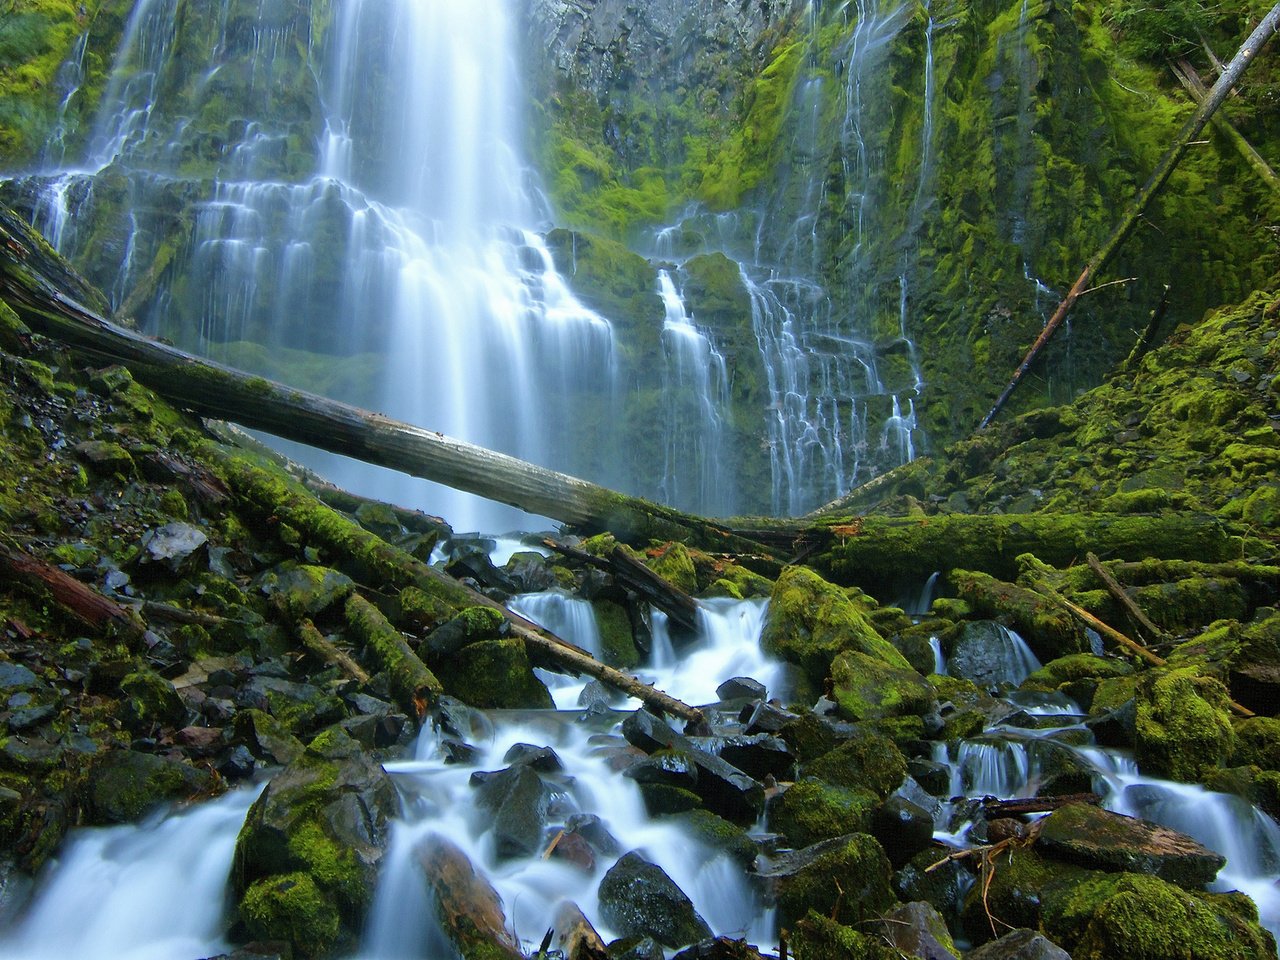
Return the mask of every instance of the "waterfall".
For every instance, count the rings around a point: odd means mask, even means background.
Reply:
[[[685,310],[684,303],[668,271],[662,269],[659,273],[659,293],[664,306],[663,344],[664,464],[661,488],[664,503],[704,515],[727,515],[733,506],[733,478],[724,470],[724,423],[729,414],[728,374],[725,359],[706,334],[696,328]]]
[[[260,367],[263,353],[244,350],[246,341],[266,346],[268,363],[283,363],[289,349],[312,357],[373,358],[373,384],[334,392],[388,415],[570,473],[607,473],[613,461],[604,435],[615,406],[614,338],[609,322],[577,301],[557,272],[541,235],[534,177],[521,158],[523,128],[513,9],[504,2],[390,4],[365,0],[336,3],[324,34],[311,23],[319,14],[264,7],[253,21],[224,1],[207,14],[221,30],[206,74],[183,60],[173,0],[139,0],[128,21],[105,94],[79,164],[46,171],[36,219],[65,254],[84,257],[92,195],[122,181],[129,193],[130,223],[108,254],[115,256],[111,303],[140,309],[149,298],[148,327],[241,366]],[[495,532],[533,523],[517,511],[393,474],[316,454],[301,458],[358,491],[443,514],[457,527]],[[164,253],[182,268],[151,277],[177,196],[197,199],[190,234]],[[201,124],[220,109],[246,114],[213,160],[202,159],[210,133]],[[308,362],[267,372],[310,389]],[[147,296],[135,292],[144,279],[156,286]]]

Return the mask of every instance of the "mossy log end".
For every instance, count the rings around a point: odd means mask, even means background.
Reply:
[[[419,720],[443,692],[443,686],[413,651],[400,633],[382,614],[378,609],[358,594],[354,594],[348,599],[345,609],[346,620],[356,636],[364,642],[370,654],[389,675],[392,689],[401,707]]]
[[[1241,545],[1215,517],[1198,514],[1146,515],[1124,514],[1058,514],[976,515],[951,514],[916,518],[856,518],[810,529],[809,536],[828,536],[829,542],[810,562],[836,582],[869,587],[922,581],[933,573],[958,568],[983,571],[1004,580],[1014,581],[1020,572],[1016,557],[1029,553],[1052,566],[1063,567],[1082,561],[1089,550],[1110,559],[1187,558],[1213,562],[1239,558]]]
[[[760,546],[743,540],[716,523],[377,414],[204,360],[111,323],[78,297],[89,295],[82,282],[63,293],[75,274],[68,269],[54,272],[60,261],[16,216],[0,207],[0,294],[35,331],[59,340],[95,362],[126,365],[136,379],[165,398],[200,415],[228,420],[288,439],[423,478],[557,520],[589,532],[610,532],[620,539],[635,542],[678,540],[709,551],[757,553]]]

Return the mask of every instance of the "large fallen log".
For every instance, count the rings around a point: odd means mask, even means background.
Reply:
[[[627,541],[678,540],[712,551],[758,553],[761,545],[746,541],[715,523],[413,425],[207,361],[117,325],[67,293],[65,277],[48,275],[57,259],[19,218],[0,206],[0,295],[35,331],[63,342],[94,362],[123,364],[137,379],[167,399],[202,416],[223,419],[335,453],[410,474],[593,532],[608,531]]]
[[[624,587],[667,615],[670,620],[685,630],[695,633],[698,623],[698,608],[693,598],[631,556],[621,547],[615,547],[607,557],[599,557],[547,538],[544,545],[569,559],[609,572]]]

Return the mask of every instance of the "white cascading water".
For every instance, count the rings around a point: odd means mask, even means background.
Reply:
[[[665,307],[662,340],[664,356],[663,385],[664,424],[662,502],[703,515],[722,516],[730,512],[734,503],[733,478],[724,471],[724,426],[729,413],[729,378],[725,360],[708,336],[695,326],[668,270],[659,271],[659,294]]]
[[[227,882],[239,829],[258,791],[244,789],[178,813],[133,825],[82,831],[70,839],[48,870],[37,900],[14,930],[0,938],[0,958],[11,960],[186,960],[217,955],[228,949],[224,940]]]
[[[188,188],[208,192],[198,209],[181,291],[158,291],[155,309],[159,317],[183,295],[198,324],[201,349],[217,356],[228,342],[256,340],[342,355],[361,353],[381,356],[373,390],[353,399],[404,421],[574,473],[583,406],[607,416],[615,398],[614,346],[610,324],[577,301],[556,271],[538,227],[533,177],[520,158],[520,78],[513,54],[515,11],[503,0],[391,4],[369,0],[347,0],[336,7],[324,49],[311,49],[312,68],[321,81],[323,121],[317,161],[309,177],[281,176],[290,161],[285,121],[273,118],[269,74],[279,45],[316,40],[292,35],[293,26],[256,26],[249,68],[262,87],[261,118],[249,120],[241,138],[223,154],[211,181],[192,179]],[[36,222],[69,255],[79,251],[73,215],[91,202],[97,176],[109,167],[125,173],[135,215],[109,298],[119,308],[151,261],[146,223],[151,193],[183,180],[184,121],[154,120],[179,115],[162,80],[172,64],[176,25],[172,0],[139,0],[129,19],[83,162],[69,167],[51,155]],[[301,457],[352,489],[443,515],[459,529],[503,530],[537,525],[518,511],[394,474],[319,455]],[[218,59],[233,46],[224,30],[202,89],[213,89],[220,71],[246,68]],[[337,342],[314,343],[324,325],[343,330]]]

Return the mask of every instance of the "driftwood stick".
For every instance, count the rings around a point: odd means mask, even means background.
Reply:
[[[1246,162],[1251,167],[1262,183],[1274,191],[1280,192],[1280,178],[1266,161],[1227,117],[1220,113],[1215,113],[1210,120],[1213,124],[1232,144]],[[1183,59],[1171,65],[1172,71],[1197,104],[1201,104],[1207,96],[1208,92],[1199,76],[1189,61]]]
[[[981,801],[981,809],[989,820],[1001,817],[1050,812],[1071,804],[1080,803],[1097,804],[1101,803],[1101,797],[1093,793],[1080,793],[1060,796],[1011,799],[999,799],[989,798]]]
[[[348,676],[362,684],[368,683],[370,676],[356,661],[325,638],[309,619],[304,619],[298,626],[298,635],[307,650],[325,662],[338,667]]]
[[[979,425],[979,430],[985,429],[997,415],[1094,277],[1112,258],[1152,199],[1164,185],[1181,159],[1191,141],[1196,138],[1280,25],[1280,4],[1276,4],[1239,49],[1226,69],[1189,120],[1182,127],[1173,145],[1160,160],[1150,177],[1128,206],[1101,247],[1089,262],[1018,367],[1009,383]]]
[[[1135,641],[1111,627],[1087,611],[1067,600],[1046,584],[1042,582],[1035,586],[1038,592],[1057,603],[1104,636],[1155,666],[1164,666],[1168,662]],[[1234,701],[1228,701],[1230,708],[1239,715],[1246,718],[1255,716],[1254,712]]]
[[[142,611],[153,619],[186,625],[195,625],[208,628],[218,628],[227,622],[228,618],[153,601],[144,601],[141,605]]]
[[[1086,563],[1111,594],[1121,605],[1135,622],[1146,631],[1153,640],[1162,641],[1167,638],[1163,630],[1154,624],[1105,567],[1094,553],[1090,552],[1086,554]]]
[[[1121,366],[1122,371],[1131,371],[1150,349],[1156,333],[1166,314],[1169,304],[1171,288],[1169,284],[1163,284],[1161,298],[1154,310],[1150,313],[1147,325],[1143,333]]]
[[[128,609],[104,596],[60,569],[21,550],[13,550],[0,543],[0,569],[7,577],[49,596],[57,606],[77,620],[99,631],[113,628],[130,638],[140,637],[146,629]]]

